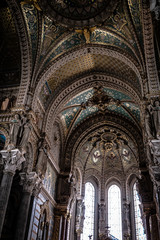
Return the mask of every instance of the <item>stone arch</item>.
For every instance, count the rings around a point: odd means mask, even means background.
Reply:
[[[22,64],[21,71],[21,80],[18,97],[16,103],[17,105],[21,105],[25,103],[28,89],[30,80],[31,66],[31,55],[29,45],[29,41],[26,26],[20,5],[16,0],[6,0],[8,5],[10,9],[13,14],[17,31],[19,36],[20,41],[21,55],[21,66]]]
[[[135,89],[134,89],[126,83],[122,81],[122,80],[112,76],[108,76],[104,74],[97,74],[95,73],[82,78],[76,79],[72,84],[68,83],[64,88],[64,89],[57,93],[51,103],[46,112],[43,127],[43,128],[50,136],[50,127],[56,117],[58,114],[62,109],[65,103],[75,96],[79,93],[84,91],[90,88],[92,88],[98,83],[102,85],[103,86],[110,87],[117,90],[120,90],[130,96],[136,104],[140,105],[140,100],[141,98]]]
[[[93,115],[82,123],[80,123],[81,127],[79,127],[80,125],[78,125],[69,138],[65,150],[66,148],[65,160],[66,168],[71,167],[74,163],[75,156],[78,146],[83,139],[90,133],[95,129],[108,125],[109,126],[116,126],[116,127],[121,129],[127,133],[135,143],[136,140],[138,149],[139,157],[139,165],[146,165],[145,160],[143,147],[143,143],[141,131],[132,123],[118,114],[116,115],[112,113],[110,113],[105,115],[103,114]]]
[[[56,70],[61,67],[69,61],[70,61],[77,58],[78,57],[86,55],[89,53],[98,54],[104,55],[111,56],[121,61],[131,68],[136,74],[140,82],[142,94],[142,96],[144,91],[143,87],[143,83],[141,75],[142,70],[138,68],[140,67],[135,63],[134,59],[130,59],[130,57],[126,56],[118,51],[118,52],[112,49],[110,49],[106,47],[90,46],[92,47],[86,47],[75,50],[68,53],[63,56],[60,57],[49,65],[41,74],[37,79],[37,85],[33,99],[32,106],[33,110],[34,110],[36,106],[36,102],[41,89],[46,80],[52,75],[53,75]]]

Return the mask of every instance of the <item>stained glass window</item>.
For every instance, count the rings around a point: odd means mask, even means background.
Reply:
[[[146,240],[146,233],[145,235],[144,230],[143,223],[141,218],[140,203],[141,205],[138,194],[136,187],[136,182],[133,187],[134,204],[135,218],[136,236],[136,240]]]
[[[121,193],[120,188],[116,185],[111,185],[108,190],[108,224],[110,232],[110,234],[119,240],[122,240],[122,224],[121,207]]]
[[[83,234],[81,236],[81,240],[86,240],[90,238],[88,237],[92,235],[92,238],[90,239],[94,239],[94,220],[95,200],[95,189],[92,183],[88,182],[85,185],[85,196],[84,200],[85,204],[85,217],[83,229]]]

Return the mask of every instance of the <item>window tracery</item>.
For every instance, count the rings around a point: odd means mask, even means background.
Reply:
[[[94,229],[95,221],[94,222],[95,214],[95,189],[92,183],[91,182],[87,182],[85,185],[85,196],[84,200],[85,204],[85,217],[83,229],[83,234],[81,236],[81,240],[85,240],[88,239],[89,236],[92,236],[93,238],[91,239],[94,239]]]
[[[115,184],[113,184],[109,187],[108,192],[108,225],[110,228],[110,234],[120,240],[122,240],[122,223],[121,206],[121,193],[120,188]]]

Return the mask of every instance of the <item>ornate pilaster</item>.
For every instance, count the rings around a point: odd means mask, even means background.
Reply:
[[[125,201],[123,204],[123,234],[125,239],[128,239],[126,238],[127,236],[129,240],[129,238],[131,229],[130,228],[130,204]]]
[[[106,206],[104,202],[101,202],[98,207],[99,209],[99,236],[100,236],[105,233],[106,221]]]
[[[77,202],[76,218],[76,226],[77,240],[81,239],[80,238],[80,236],[83,231],[83,226],[85,215],[85,207],[84,203],[82,199],[78,199]]]
[[[28,174],[24,173],[20,173],[21,180],[20,184],[24,185],[23,186],[23,194],[19,210],[17,220],[18,218],[16,231],[15,238],[17,240],[23,240],[25,236],[25,233],[27,221],[29,209],[31,197],[32,193],[36,187],[40,185],[38,184],[41,182],[38,176],[35,172],[31,172]]]
[[[14,174],[17,169],[20,170],[23,161],[24,163],[25,159],[22,153],[17,149],[9,149],[7,150],[3,150],[0,152],[2,155],[3,160],[5,165],[4,164],[3,177],[1,182],[0,193],[0,234],[1,237],[1,234],[3,226],[5,216],[8,203],[8,201],[12,184]]]

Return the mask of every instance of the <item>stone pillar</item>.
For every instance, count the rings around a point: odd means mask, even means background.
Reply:
[[[151,240],[151,233],[152,229],[150,227],[150,216],[152,211],[152,207],[151,205],[153,204],[149,203],[143,203],[143,223],[145,224],[146,228],[146,232],[147,240]]]
[[[103,235],[104,233],[105,235],[106,220],[106,206],[104,202],[101,202],[98,207],[99,209],[98,208],[99,212],[99,236]]]
[[[54,222],[54,229],[53,236],[52,240],[62,240],[58,237],[60,236],[61,226],[61,215],[56,212],[55,211]]]
[[[153,214],[151,214],[150,217],[150,222],[151,236],[151,240],[159,240],[159,235],[158,228],[157,217],[155,213]]]
[[[1,190],[0,197],[0,237],[1,237],[2,230],[6,212],[9,197],[12,184],[13,178],[14,175],[16,170],[18,169],[20,170],[22,162],[26,161],[22,154],[18,149],[14,149],[10,150],[10,149],[8,150],[3,150],[1,151],[2,157],[4,161],[5,166],[4,167],[4,173],[2,178],[0,190]]]
[[[38,175],[34,172],[30,172],[29,174],[23,173],[20,174],[21,180],[20,184],[23,184],[23,194],[19,210],[17,220],[18,218],[16,231],[15,238],[17,240],[24,240],[26,228],[28,216],[29,209],[31,198],[32,193],[35,187],[39,181]]]
[[[122,210],[123,216],[122,215],[123,222],[122,220],[123,224],[123,233],[124,239],[129,239],[131,230],[130,227],[130,204],[125,201],[123,203],[123,212]]]
[[[77,240],[80,240],[80,236],[83,231],[83,226],[85,214],[85,206],[83,200],[84,199],[78,199],[77,202],[76,218],[76,226]]]
[[[151,234],[150,229],[149,218],[150,218],[149,214],[145,213],[145,217],[146,229],[147,240],[151,240]]]

